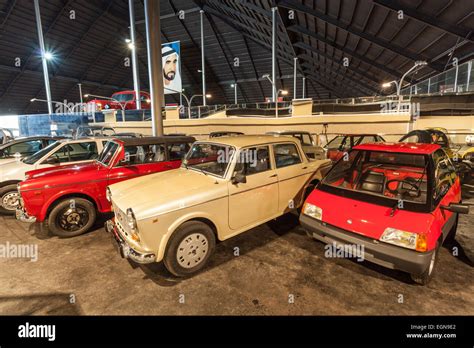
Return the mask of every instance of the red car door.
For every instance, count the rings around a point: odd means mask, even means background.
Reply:
[[[448,207],[450,203],[459,203],[461,200],[461,189],[459,177],[457,175],[454,167],[446,153],[442,150],[438,150],[433,154],[434,166],[434,185],[433,196],[435,208],[433,213],[435,217],[435,223],[438,224],[437,229],[446,236],[455,222],[456,215],[454,213],[442,208],[444,206]],[[439,237],[438,235],[432,237],[431,239],[433,246]]]

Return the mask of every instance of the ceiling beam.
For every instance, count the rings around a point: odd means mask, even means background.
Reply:
[[[205,16],[211,25],[211,30],[218,44],[218,45],[224,56],[226,63],[234,78],[235,84],[238,79],[227,56],[227,54],[223,46],[222,42],[226,43],[225,42],[225,40],[220,38],[218,35],[221,34],[216,32],[215,28],[217,27],[216,24],[213,19],[209,14],[205,13]],[[246,93],[244,89],[240,89],[241,93],[243,96],[245,101],[249,101]]]
[[[372,35],[367,32],[357,29],[347,24],[343,23],[339,20],[311,7],[306,6],[294,0],[282,0],[278,2],[278,6],[284,7],[293,10],[308,14],[345,31],[349,33],[362,38],[366,40],[406,58],[414,61],[423,60],[429,61],[429,58],[423,55],[409,52],[407,49],[394,44]],[[438,71],[442,71],[444,67],[440,64],[435,62],[428,62],[430,67]]]
[[[29,55],[25,61],[22,67],[16,75],[5,84],[4,92],[0,96],[0,102],[4,98],[19,79],[23,74],[31,58],[35,55],[36,48],[31,51]],[[52,22],[44,32],[44,38],[46,38],[61,17],[64,13],[65,8],[74,0],[69,0],[64,2],[60,10],[56,14]]]
[[[311,31],[304,27],[299,25],[292,25],[287,28],[288,31],[293,32],[313,38],[326,44],[357,59],[374,67],[394,77],[398,78],[401,75],[396,71],[389,68],[385,65],[379,63],[365,56],[348,49],[344,46],[338,44],[334,41],[330,40],[319,34]]]
[[[344,68],[353,72],[361,77],[361,81],[360,82],[364,84],[367,88],[371,88],[370,84],[368,84],[362,79],[366,79],[371,81],[377,85],[381,85],[381,81],[376,79],[369,75],[367,71],[360,70],[359,68],[353,67],[349,64],[346,68],[344,65]],[[336,63],[341,67],[343,66],[342,61],[339,61],[335,58],[325,53],[320,51],[312,46],[302,42],[298,42],[293,45],[295,46],[322,56]]]
[[[432,27],[466,40],[473,42],[473,31],[458,25],[452,25],[441,20],[439,18],[424,14],[417,10],[418,9],[408,7],[399,1],[395,0],[372,0],[376,4],[389,9],[393,11],[403,11],[404,14],[416,20]]]

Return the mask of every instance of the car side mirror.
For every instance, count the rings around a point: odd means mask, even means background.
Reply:
[[[232,184],[236,185],[240,183],[247,183],[246,177],[245,175],[241,173],[237,173],[231,180],[232,180]]]
[[[54,157],[49,157],[48,159],[44,161],[44,164],[55,165],[61,164],[60,163],[60,162],[58,158]]]
[[[462,204],[450,203],[449,206],[441,206],[441,210],[442,209],[455,213],[464,214],[468,214],[470,206],[468,205]]]

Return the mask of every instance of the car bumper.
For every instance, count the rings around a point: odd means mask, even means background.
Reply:
[[[24,208],[17,208],[15,214],[16,219],[22,222],[29,223],[34,223],[38,220],[37,219],[36,217],[31,217],[22,209]]]
[[[416,275],[420,275],[426,270],[430,263],[433,251],[422,253],[381,242],[326,224],[305,215],[301,215],[300,220],[302,227],[314,238],[327,244],[331,244],[335,243],[336,246],[351,245],[356,245],[363,246],[364,253],[363,259],[390,269],[395,269]]]
[[[142,264],[147,264],[154,263],[156,259],[156,255],[152,253],[143,253],[136,250],[131,247],[127,242],[120,234],[115,223],[114,219],[108,220],[105,224],[105,230],[112,238],[113,243],[122,258],[127,258],[137,263]]]

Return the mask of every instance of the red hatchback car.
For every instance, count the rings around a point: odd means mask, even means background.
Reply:
[[[20,206],[16,213],[17,219],[26,222],[40,222],[47,221],[50,231],[61,237],[73,237],[87,232],[95,223],[98,213],[106,213],[111,212],[111,205],[107,198],[107,186],[129,179],[153,173],[180,168],[182,159],[196,140],[192,137],[183,136],[177,137],[167,136],[161,137],[127,138],[113,140],[108,142],[97,160],[89,164],[66,166],[59,168],[47,168],[26,173],[26,180],[19,184],[19,190],[21,195]]]
[[[469,213],[469,206],[461,204],[461,186],[453,164],[445,152],[438,145],[432,144],[401,143],[395,144],[385,143],[379,145],[374,143],[355,146],[347,158],[341,158],[307,199],[300,217],[301,224],[310,236],[338,249],[362,251],[363,259],[393,269],[397,269],[410,273],[413,280],[421,284],[427,284],[432,277],[437,260],[440,247],[447,238],[453,239],[457,228],[458,213]],[[356,249],[346,248],[350,246]]]

